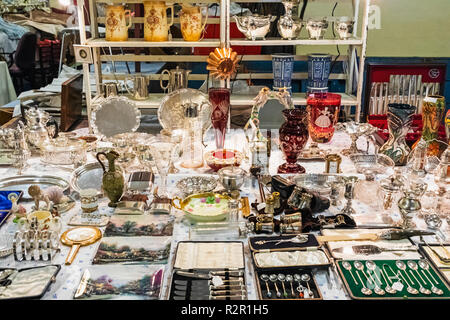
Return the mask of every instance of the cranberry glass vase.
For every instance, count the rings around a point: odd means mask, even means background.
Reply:
[[[230,90],[225,88],[210,88],[209,91],[209,99],[212,106],[212,112],[211,116],[212,126],[214,128],[216,145],[216,149],[224,149],[224,144],[227,125],[230,108]]]
[[[334,127],[338,119],[339,111],[341,103],[341,97],[339,94],[327,93],[314,93],[309,95],[307,99],[308,121],[308,130],[311,137],[312,141],[319,143],[326,143],[330,142],[333,136],[335,129]]]
[[[301,109],[284,109],[283,113],[285,120],[279,130],[279,136],[281,149],[287,162],[278,167],[278,173],[304,173],[305,169],[300,165],[296,163],[297,159],[304,147],[307,141],[309,136],[306,124],[305,124],[307,115],[305,111]]]

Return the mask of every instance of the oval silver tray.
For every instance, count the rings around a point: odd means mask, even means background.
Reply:
[[[185,118],[183,105],[187,103],[194,103],[198,104],[199,112],[199,116],[202,122],[203,136],[211,126],[211,116],[212,108],[207,95],[198,90],[187,88],[176,90],[165,96],[161,102],[160,106],[158,109],[158,119],[162,127],[170,133],[175,130],[184,128],[184,118]]]
[[[44,176],[30,175],[25,175],[21,176],[17,176],[5,178],[0,180],[0,190],[7,190],[22,191],[23,193],[22,200],[31,200],[32,198],[28,193],[29,186],[34,185],[38,185],[42,189],[52,186],[57,186],[61,188],[64,193],[69,187],[69,182],[62,178],[54,176],[42,175]]]
[[[70,181],[70,185],[73,191],[80,192],[80,190],[85,189],[92,188],[97,190],[99,196],[103,196],[102,183],[103,174],[103,170],[99,162],[93,162],[84,165],[76,169],[72,174]],[[122,170],[120,166],[116,165],[116,170]],[[108,164],[106,162],[104,167],[108,168]]]

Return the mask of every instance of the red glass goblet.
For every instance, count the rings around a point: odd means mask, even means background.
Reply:
[[[305,111],[301,109],[284,109],[283,113],[285,120],[279,130],[279,136],[281,149],[286,159],[286,162],[278,167],[278,173],[304,173],[305,171],[304,167],[296,163],[297,159],[304,147],[307,141],[309,136],[306,124],[307,115]]]
[[[307,99],[308,121],[308,130],[313,142],[320,143],[326,143],[330,142],[334,134],[335,129],[334,127],[337,122],[341,101],[341,97],[339,94],[327,93],[314,93],[309,95]]]
[[[212,126],[214,129],[215,133],[216,149],[223,149],[224,145],[226,130],[227,127],[230,108],[230,90],[225,88],[209,88],[209,99],[212,106],[212,112],[211,116]]]

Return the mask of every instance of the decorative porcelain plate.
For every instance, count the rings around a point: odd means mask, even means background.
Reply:
[[[93,109],[92,114],[91,125],[95,134],[108,138],[120,133],[134,132],[139,128],[141,113],[134,102],[127,98],[122,96],[121,97],[111,96],[96,103]]]
[[[158,118],[161,125],[165,130],[171,133],[175,130],[183,129],[184,125],[184,105],[188,103],[194,103],[198,104],[199,112],[199,116],[201,119],[203,126],[203,136],[211,125],[211,116],[212,108],[207,95],[198,90],[187,88],[176,90],[165,96],[162,101],[158,110]]]

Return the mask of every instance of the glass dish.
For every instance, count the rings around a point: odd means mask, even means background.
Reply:
[[[336,175],[326,174],[302,174],[295,177],[294,181],[296,185],[305,189],[312,192],[316,192],[322,195],[329,195],[331,192],[331,188],[330,183],[340,178]]]
[[[356,169],[358,173],[364,173],[365,170],[370,169],[373,173],[378,174],[384,174],[390,168],[394,168],[395,164],[393,160],[387,156],[382,154],[375,155],[359,154],[351,154],[350,158],[354,164]]]
[[[86,152],[87,148],[86,141],[73,138],[69,138],[62,136],[55,139],[49,141],[45,143],[41,146],[41,150],[42,154],[41,159],[42,162],[57,165],[70,165],[78,163],[84,163],[86,160]]]

